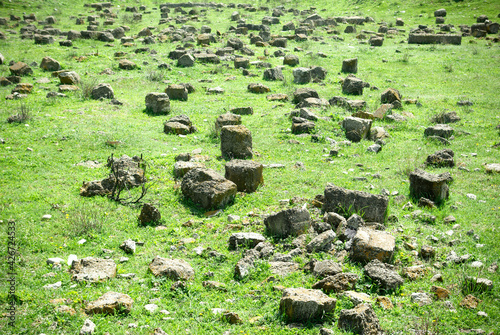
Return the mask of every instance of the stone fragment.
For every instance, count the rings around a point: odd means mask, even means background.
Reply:
[[[225,178],[235,183],[239,192],[244,192],[251,193],[256,191],[259,185],[263,184],[263,165],[260,163],[252,161],[235,159],[226,163],[225,168]]]
[[[306,249],[309,253],[325,251],[326,252],[332,249],[332,241],[335,239],[336,235],[333,231],[334,230],[328,230],[320,234],[313,239],[306,245]]]
[[[282,71],[281,67],[276,67],[274,68],[266,69],[263,74],[263,79],[269,81],[282,81],[285,79],[283,74]]]
[[[190,264],[183,260],[179,259],[169,259],[156,256],[149,265],[149,268],[153,275],[157,277],[165,277],[171,280],[177,281],[178,280],[189,280],[193,278],[195,273],[193,269]]]
[[[138,67],[137,66],[134,62],[133,62],[129,60],[125,59],[123,59],[119,61],[119,68],[125,70],[132,70]]]
[[[426,293],[418,292],[411,294],[411,302],[420,304],[419,305],[419,306],[423,306],[432,304],[432,299],[430,295]]]
[[[60,66],[59,62],[52,58],[47,56],[48,57],[44,57],[41,62],[40,67],[41,68],[46,71],[57,71],[61,70],[61,66]]]
[[[179,161],[174,164],[174,176],[177,178],[181,178],[188,172],[193,169],[198,168],[203,168],[205,167],[203,163],[199,162],[187,161]]]
[[[111,259],[104,259],[89,257],[81,259],[72,262],[71,267],[69,271],[71,275],[71,280],[81,282],[79,281],[95,282],[104,281],[116,277],[116,266],[115,262]]]
[[[237,185],[226,179],[216,172],[212,170],[204,168],[196,168],[189,171],[184,177],[181,184],[181,189],[184,196],[205,209],[222,208],[224,207],[233,201],[237,191]]]
[[[289,288],[284,290],[280,303],[280,312],[285,314],[287,318],[290,322],[305,322],[309,320],[317,319],[321,318],[324,314],[328,314],[334,311],[336,303],[335,299],[329,297],[319,290],[314,290],[302,288]]]
[[[252,137],[251,133],[245,126],[239,125],[235,125],[233,126],[226,126],[222,127],[221,132],[221,152],[223,157],[231,159],[232,158],[240,158],[238,159],[252,158],[253,154],[252,149]]]
[[[342,90],[343,94],[358,95],[362,95],[363,93],[364,84],[362,80],[352,75],[348,75],[344,80],[342,86]]]
[[[79,333],[81,335],[89,335],[94,334],[96,325],[89,319],[86,319]]]
[[[133,302],[132,298],[128,295],[115,292],[107,292],[96,300],[91,302],[86,305],[85,309],[85,313],[89,315],[96,314],[121,314],[119,313],[129,314],[132,308]]]
[[[281,238],[285,238],[289,236],[297,236],[307,231],[310,226],[310,215],[306,208],[304,209],[297,207],[291,209],[285,210],[269,216],[263,220],[268,234]]]
[[[248,248],[253,248],[261,242],[265,242],[266,240],[264,236],[257,233],[249,233],[235,233],[231,235],[228,242],[230,251],[231,250],[239,249],[242,246]]]
[[[310,82],[311,80],[311,69],[303,67],[300,67],[293,70],[294,83],[297,84],[306,84]]]
[[[449,191],[448,182],[452,179],[450,173],[445,173],[437,175],[429,173],[419,169],[417,169],[410,173],[410,196],[415,199],[419,199],[420,197],[424,197],[434,202],[439,203],[445,200],[449,197]]]
[[[362,227],[358,229],[352,241],[352,244],[350,252],[350,257],[354,260],[362,262],[369,262],[375,259],[377,259],[382,262],[386,263],[391,262],[395,248],[395,238],[388,233],[381,231],[377,231],[366,227]]]
[[[316,283],[311,287],[314,289],[321,289],[327,294],[331,292],[338,293],[354,289],[356,284],[359,279],[359,275],[352,273],[338,273],[338,274],[331,276],[325,278]]]
[[[33,71],[29,65],[25,63],[21,62],[17,62],[9,67],[10,72],[12,76],[21,76],[32,75],[33,73]]]
[[[356,117],[347,117],[342,121],[342,126],[345,131],[347,139],[354,142],[358,142],[368,137],[370,133],[372,122],[371,120],[364,119]]]
[[[241,125],[241,116],[237,114],[230,113],[226,113],[221,115],[216,119],[215,124],[215,128],[217,132],[219,132],[223,126],[232,125]]]
[[[100,98],[107,99],[114,99],[114,92],[110,84],[105,83],[101,83],[99,84],[93,88],[91,93],[92,99],[97,100],[102,99]]]
[[[443,138],[448,139],[453,135],[454,131],[451,127],[445,124],[437,124],[437,125],[429,127],[425,129],[424,134],[425,137],[434,136],[438,136]]]
[[[340,329],[353,332],[357,334],[368,335],[378,335],[381,331],[378,319],[371,305],[372,304],[364,303],[359,305],[352,309],[345,309],[341,310],[338,320],[337,326]]]
[[[431,165],[437,167],[453,167],[455,166],[454,157],[454,152],[450,149],[444,149],[439,151],[438,151],[433,154],[429,155],[426,160],[426,165]]]
[[[154,114],[167,114],[171,111],[170,105],[170,101],[169,96],[165,93],[152,92],[147,94],[145,98],[146,110],[147,110]]]
[[[342,272],[342,265],[337,262],[336,261],[327,259],[328,260],[319,261],[315,262],[312,271],[314,276],[320,278],[326,277],[329,276],[334,276]]]
[[[342,67],[342,72],[347,73],[357,73],[358,59],[356,58],[350,58],[352,59],[347,59],[343,60]]]
[[[396,272],[394,270],[393,266],[380,262],[377,258],[364,266],[364,270],[365,274],[373,280],[379,283],[382,288],[388,290],[395,290],[403,284],[403,278]]]
[[[193,126],[191,121],[187,115],[180,115],[170,119],[164,123],[164,131],[166,134],[170,134],[185,135],[190,134],[196,132],[196,127]]]
[[[74,85],[78,85],[80,82],[80,77],[76,72],[72,71],[65,71],[67,72],[62,72],[58,74],[59,79],[61,83],[61,84]]]
[[[131,254],[135,253],[136,247],[136,242],[133,240],[129,239],[125,241],[120,245],[120,249],[121,249],[125,252]]]

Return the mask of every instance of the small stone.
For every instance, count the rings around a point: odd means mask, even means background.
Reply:
[[[148,304],[144,306],[145,310],[149,312],[149,313],[153,313],[158,309],[158,305],[154,304]]]
[[[77,242],[79,245],[82,245],[88,241],[86,239],[82,239]]]
[[[59,281],[53,284],[48,284],[42,287],[45,289],[56,289],[61,287],[63,282]]]
[[[432,300],[427,293],[424,293],[419,292],[415,293],[412,293],[411,296],[411,301],[415,303],[417,303],[421,306],[429,305],[432,304]]]
[[[131,254],[135,253],[136,247],[136,242],[130,239],[125,241],[120,245],[120,249],[124,250],[126,253],[130,253]]]
[[[52,215],[48,214],[46,214],[42,216],[42,221],[47,221],[51,219],[52,217]]]
[[[82,335],[89,335],[94,333],[96,325],[89,319],[84,320],[84,324],[81,329],[79,334]]]

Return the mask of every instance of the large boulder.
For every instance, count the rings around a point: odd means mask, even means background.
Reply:
[[[171,111],[170,105],[170,101],[169,96],[165,93],[151,92],[146,95],[145,99],[146,109],[154,114],[167,114]]]
[[[226,179],[216,172],[212,170],[204,168],[196,168],[189,171],[184,177],[181,184],[181,189],[184,196],[205,209],[220,208],[224,207],[228,204],[233,201],[237,191],[237,187],[235,183]]]
[[[315,277],[321,278],[330,276],[334,276],[342,272],[342,265],[335,261],[330,259],[326,259],[326,260],[314,262],[314,264],[312,268],[312,272]]]
[[[282,81],[285,79],[283,74],[282,71],[281,67],[274,67],[276,68],[266,69],[263,74],[263,78],[264,80],[273,81]]]
[[[132,298],[128,295],[115,292],[107,292],[96,300],[91,302],[86,305],[85,309],[85,313],[89,315],[96,314],[106,314],[113,315],[121,313],[129,314],[132,308],[133,302]]]
[[[181,280],[188,280],[193,278],[195,273],[193,268],[186,261],[179,259],[169,259],[156,256],[149,265],[150,271],[157,277],[165,277],[174,281]]]
[[[404,281],[402,277],[394,270],[394,266],[380,262],[378,259],[375,259],[370,262],[364,266],[364,273],[370,278],[380,285],[381,288],[385,290],[394,290],[398,288],[402,285]]]
[[[268,234],[281,238],[285,238],[289,236],[296,236],[305,233],[311,224],[309,212],[305,209],[296,206],[295,208],[284,210],[275,214],[271,215],[264,219],[264,223]]]
[[[362,118],[354,117],[347,117],[342,121],[342,126],[345,131],[347,139],[354,142],[358,142],[368,137],[369,137],[372,123],[372,120]]]
[[[356,261],[367,263],[374,259],[377,259],[382,262],[388,263],[392,260],[395,248],[395,237],[386,232],[374,230],[366,227],[360,227],[357,231],[356,235],[353,237],[350,252],[350,258]]]
[[[11,75],[15,76],[19,76],[32,75],[33,73],[32,69],[31,68],[28,64],[22,62],[18,62],[9,67],[9,68]]]
[[[335,310],[336,300],[328,296],[319,290],[314,290],[302,288],[289,288],[284,290],[280,303],[280,312],[286,315],[286,316],[290,322],[304,322],[315,319],[321,318],[324,314],[331,313]]]
[[[72,85],[77,85],[80,81],[80,77],[76,72],[72,71],[66,71],[58,74],[59,79],[61,83],[61,84]]]
[[[73,261],[71,267],[69,271],[71,275],[71,280],[79,282],[81,281],[92,282],[96,282],[103,281],[107,280],[116,276],[116,266],[115,262],[111,259],[104,259],[89,257]]]
[[[324,193],[324,197],[325,197],[323,209],[326,212],[335,212],[344,216],[347,217],[354,213],[358,213],[366,221],[382,223],[384,222],[389,201],[387,196],[373,194],[365,192],[345,189],[329,183],[326,187]]]
[[[379,321],[375,313],[371,304],[365,303],[356,306],[352,309],[345,309],[341,310],[338,321],[338,328],[343,329],[341,330],[352,332],[356,334],[369,335],[378,335],[382,333],[380,326]]]
[[[169,85],[166,89],[165,92],[168,96],[170,100],[174,100],[187,101],[188,99],[188,91],[186,87],[184,85],[172,84],[173,85]]]
[[[310,82],[311,80],[311,68],[300,67],[293,70],[294,82],[296,84],[306,84]]]
[[[358,58],[352,58],[351,59],[347,59],[343,60],[342,67],[342,72],[347,73],[357,73]]]
[[[93,88],[91,93],[92,99],[98,100],[102,98],[105,99],[114,99],[114,92],[110,84],[105,83],[101,83],[99,84]]]
[[[447,172],[439,175],[429,173],[423,170],[417,169],[410,173],[410,196],[415,199],[419,199],[423,197],[435,202],[439,203],[445,200],[449,197],[449,189],[448,184],[452,179],[451,175]]]
[[[263,165],[257,162],[246,160],[240,160],[236,159],[230,161],[226,163],[225,168],[225,178],[235,183],[239,192],[244,192],[251,193],[256,191],[258,186],[263,183]]]
[[[231,125],[222,127],[221,132],[221,152],[223,157],[231,159],[232,158],[240,158],[238,159],[252,158],[253,154],[252,149],[252,136],[250,131],[245,126],[239,125]]]

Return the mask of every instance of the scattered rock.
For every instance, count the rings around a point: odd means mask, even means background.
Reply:
[[[225,178],[235,183],[239,192],[244,192],[251,193],[256,191],[259,185],[263,184],[263,164],[252,161],[246,160],[240,160],[236,159],[230,161],[226,163],[225,168]]]
[[[186,261],[178,259],[169,259],[156,256],[149,265],[150,271],[157,277],[165,277],[171,280],[189,280],[193,278],[195,273],[193,268]]]
[[[289,236],[297,236],[307,231],[311,224],[310,219],[310,215],[307,209],[296,207],[291,209],[285,210],[269,216],[263,220],[268,234],[281,238],[285,238]]]
[[[105,281],[112,278],[116,277],[116,266],[115,262],[111,259],[104,259],[89,257],[81,259],[72,262],[71,267],[69,271],[71,275],[71,280],[76,281],[81,281],[94,282]]]
[[[132,308],[133,301],[129,295],[123,294],[115,292],[107,292],[96,300],[91,302],[87,304],[85,309],[85,313],[89,315],[96,314],[121,314],[119,313],[129,314]]]
[[[337,324],[338,328],[343,330],[365,335],[378,335],[381,331],[378,319],[371,305],[371,304],[364,303],[359,305],[352,309],[345,309],[341,310]]]
[[[384,289],[390,290],[394,290],[403,284],[403,279],[398,273],[394,271],[394,267],[388,264],[384,264],[377,259],[374,259],[364,267],[365,274],[373,280],[379,283],[380,286]]]
[[[280,303],[280,312],[285,314],[289,322],[304,322],[315,319],[320,319],[325,314],[333,313],[336,304],[336,300],[328,296],[319,290],[314,290],[302,288],[289,288],[284,290]]]

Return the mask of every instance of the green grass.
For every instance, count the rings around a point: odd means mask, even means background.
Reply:
[[[242,253],[227,251],[228,236],[237,231],[265,232],[262,218],[256,216],[282,210],[278,200],[299,197],[309,200],[322,193],[328,182],[347,188],[378,193],[384,188],[409,197],[408,173],[423,165],[427,156],[443,147],[422,137],[432,117],[446,109],[455,110],[462,120],[452,125],[456,133],[450,147],[455,153],[456,168],[447,169],[425,168],[432,173],[450,172],[454,180],[450,188],[450,198],[441,207],[423,211],[438,218],[431,224],[404,218],[407,212],[391,198],[389,212],[399,217],[399,223],[386,222],[387,230],[395,236],[398,248],[394,262],[399,270],[421,262],[431,269],[422,280],[407,281],[399,292],[387,293],[396,308],[390,310],[374,307],[383,329],[391,334],[410,333],[412,329],[429,329],[428,334],[456,334],[462,329],[482,329],[487,332],[498,331],[500,320],[498,276],[485,270],[499,258],[500,175],[486,175],[482,164],[498,162],[500,155],[494,144],[500,142],[497,126],[500,122],[498,43],[464,36],[461,46],[405,44],[409,30],[420,24],[434,26],[434,9],[447,8],[446,24],[475,24],[475,16],[485,14],[495,22],[500,6],[493,1],[452,1],[412,2],[344,0],[332,3],[291,1],[284,4],[286,8],[307,9],[314,5],[322,17],[350,15],[372,16],[376,22],[394,23],[397,16],[403,18],[406,32],[385,40],[382,48],[371,48],[343,31],[344,25],[334,27],[346,41],[334,41],[321,26],[313,32],[326,43],[288,41],[288,50],[300,57],[300,66],[320,65],[329,70],[324,84],[309,84],[323,98],[343,96],[340,84],[342,59],[358,57],[358,77],[380,90],[365,89],[362,97],[348,97],[365,100],[372,112],[380,105],[380,94],[389,87],[400,90],[404,98],[418,99],[422,106],[404,105],[404,111],[414,114],[404,123],[374,121],[391,135],[380,154],[367,154],[368,140],[341,147],[341,157],[326,159],[331,145],[290,134],[291,120],[285,115],[295,108],[291,103],[268,102],[264,96],[246,92],[249,82],[262,82],[274,93],[292,94],[299,85],[293,84],[292,67],[282,69],[287,82],[263,82],[261,69],[249,68],[258,77],[244,77],[229,60],[217,66],[196,63],[193,68],[179,68],[167,55],[182,42],[146,45],[157,54],[133,53],[142,43],[128,49],[115,40],[113,48],[100,41],[74,40],[77,49],[59,47],[58,43],[40,46],[6,32],[8,40],[0,40],[0,52],[8,61],[40,62],[45,55],[57,59],[65,70],[75,70],[85,83],[110,83],[122,107],[88,99],[86,93],[67,93],[69,98],[45,99],[47,92],[58,90],[59,80],[35,66],[33,76],[23,77],[23,82],[34,83],[33,91],[24,101],[4,100],[14,86],[0,87],[0,145],[0,225],[6,233],[8,219],[16,220],[17,264],[17,319],[15,329],[0,322],[0,332],[7,334],[77,334],[84,322],[84,305],[110,290],[129,294],[135,301],[130,316],[92,316],[98,334],[150,334],[157,326],[169,333],[220,334],[229,331],[233,334],[317,334],[322,326],[335,330],[340,309],[353,307],[351,301],[339,295],[333,318],[327,318],[323,324],[307,323],[301,331],[289,327],[279,312],[280,293],[271,289],[275,285],[310,288],[317,279],[301,271],[280,279],[279,283],[263,282],[271,273],[265,261],[258,264],[249,277],[239,282],[233,278],[233,268]],[[242,116],[242,123],[252,131],[254,159],[264,164],[281,163],[286,169],[264,169],[264,185],[252,194],[238,194],[234,203],[217,216],[205,219],[204,211],[184,200],[172,172],[175,155],[199,148],[212,159],[205,165],[223,173],[225,161],[220,159],[220,143],[211,136],[216,117],[233,107],[253,106],[255,115]],[[105,178],[109,172],[105,166],[93,169],[74,165],[87,159],[105,163],[109,155],[143,155],[149,165],[147,175],[156,181],[145,199],[159,207],[166,230],[137,226],[140,206],[122,206],[104,197],[80,198],[81,182]],[[115,262],[125,254],[117,247],[129,238],[146,243],[126,263],[118,264],[118,274],[136,272],[136,280],[114,279],[102,284],[74,284],[66,270],[54,271],[46,264],[47,257],[103,257],[102,249],[112,249]],[[2,1],[0,17],[34,12],[39,20],[54,14],[59,30],[83,30],[86,26],[76,26],[74,17],[89,12],[82,1],[41,1],[21,3]],[[186,291],[170,291],[172,281],[154,278],[147,266],[156,255],[187,260],[196,271]],[[186,102],[171,101],[171,116],[152,116],[145,113],[144,96],[150,92],[163,92],[168,84],[192,82],[196,90]],[[410,303],[410,294],[419,291],[430,292],[430,277],[441,272],[452,302],[457,312],[449,312],[440,300],[424,308]],[[458,307],[464,296],[459,285],[466,275],[485,277],[494,281],[493,291],[474,295],[482,300],[476,311]],[[313,112],[333,120],[316,122],[317,134],[339,141],[346,140],[340,123],[349,113],[338,107]],[[121,7],[112,29],[126,23],[131,29],[127,36],[137,34],[144,26],[156,26],[155,35],[169,25],[158,26],[159,10],[143,16],[143,22],[129,22],[125,6],[140,6],[139,2],[117,2]],[[163,134],[163,123],[168,117],[187,113],[199,131],[184,138]],[[224,34],[232,24],[228,19],[235,9],[225,8],[220,12],[210,9],[196,22],[187,22],[198,29],[205,23]],[[427,262],[415,257],[402,244],[411,237],[418,246],[430,244],[429,235],[438,237],[436,260]],[[485,264],[482,270],[472,269],[468,263],[437,269],[432,264],[443,261],[452,249],[460,256],[468,253]],[[376,297],[383,294],[363,273],[361,266],[346,260],[344,270],[359,274],[358,290]],[[214,307],[236,312],[244,320],[242,325],[229,325],[211,312]],[[201,284],[208,272],[229,288],[227,294],[205,289]],[[198,256],[192,250],[199,245],[227,255],[225,262]],[[140,67],[130,72],[118,69],[117,50],[129,53],[125,57]],[[65,304],[77,310],[76,316],[58,312],[49,299],[71,299]],[[7,274],[7,234],[1,233],[1,278]],[[248,22],[259,24],[267,12],[237,9]],[[23,103],[32,117],[20,123],[7,123],[8,117],[19,112]],[[148,314],[143,306],[158,297],[157,305],[172,314]],[[453,228],[442,221],[448,215],[455,216],[460,226],[451,237],[443,234]],[[7,309],[7,285],[0,286],[0,313]],[[240,227],[229,226],[226,218],[230,213],[243,217]],[[220,86],[226,91],[222,96],[205,95],[205,89]],[[42,290],[43,285],[63,281],[60,290]],[[259,1],[254,6],[276,7],[282,3]],[[288,240],[276,244],[276,252],[285,253]],[[458,107],[459,99],[474,101],[473,107]],[[251,62],[264,55],[264,48],[251,47],[256,53]],[[372,23],[357,28],[376,32],[379,25]],[[268,57],[265,61],[275,66],[282,65],[282,59]],[[8,64],[0,65],[0,76],[9,76]],[[144,0],[148,10],[164,2]],[[224,47],[228,34],[209,48]],[[280,22],[299,21],[287,12]],[[183,238],[200,237],[181,248]],[[281,34],[281,24],[271,27],[272,34]],[[35,82],[44,76],[52,81],[46,85]],[[157,69],[163,61],[171,66],[171,70]],[[318,259],[334,258],[328,254],[313,254]],[[116,74],[98,75],[108,67]],[[52,214],[51,221],[41,221],[43,214]],[[466,233],[472,229],[479,237],[478,241]],[[312,217],[319,220],[322,216],[311,208]],[[449,243],[456,238],[462,242],[450,248]],[[488,319],[477,315],[477,311],[488,312]],[[109,146],[106,141],[121,141],[118,146]],[[469,192],[478,196],[475,201],[466,197]],[[293,168],[299,160],[306,169]],[[309,255],[296,260],[305,265]],[[49,272],[55,272],[54,278],[42,277]],[[139,328],[129,329],[128,323],[136,323]],[[305,52],[293,52],[294,47],[302,47]],[[82,245],[76,244],[82,237],[88,241]],[[238,37],[249,45],[248,36]],[[315,56],[321,50],[328,58]],[[378,172],[380,180],[369,177]],[[365,182],[352,179],[365,176]],[[48,329],[56,321],[56,330]],[[276,48],[268,47],[271,56]],[[86,55],[86,61],[75,60]],[[292,138],[301,144],[290,144]]]

